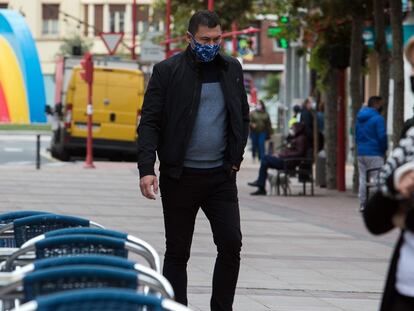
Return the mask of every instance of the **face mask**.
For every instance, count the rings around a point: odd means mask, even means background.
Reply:
[[[261,104],[257,104],[256,107],[257,110],[262,111],[263,110],[263,106]]]
[[[201,62],[209,62],[213,60],[219,52],[220,46],[219,44],[215,44],[211,45],[207,44],[202,44],[196,41],[194,37],[190,34],[192,38],[192,44],[190,44],[191,47],[193,51]]]
[[[290,136],[294,136],[295,135],[295,131],[293,129],[289,129],[289,134]]]
[[[376,110],[381,114],[383,110],[383,106],[381,106]]]

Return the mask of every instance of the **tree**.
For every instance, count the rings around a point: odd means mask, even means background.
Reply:
[[[220,0],[215,0],[215,10],[219,15],[222,22],[222,28],[227,31],[231,30],[231,25],[234,20],[242,27],[248,24],[250,14],[254,11],[254,0],[234,0],[230,1]],[[175,0],[171,2],[173,15],[173,28],[172,30],[173,36],[181,36],[185,34],[187,30],[189,20],[192,14],[198,10],[207,9],[208,5],[208,0]],[[166,0],[157,0],[156,6],[165,10]]]
[[[393,47],[392,52],[392,78],[394,82],[393,125],[393,142],[395,146],[398,143],[404,122],[404,73],[403,50],[403,30],[402,0],[392,0],[390,3],[390,9]]]
[[[375,49],[377,52],[379,60],[379,95],[383,98],[384,102],[384,112],[385,122],[387,122],[388,117],[388,106],[389,90],[390,68],[389,64],[390,58],[390,54],[387,47],[385,32],[385,0],[373,0],[374,10],[374,18],[376,38],[375,45]]]
[[[352,118],[351,123],[355,129],[355,126],[357,113],[361,106],[363,99],[361,85],[362,80],[363,54],[364,45],[363,42],[362,37],[365,8],[363,5],[355,5],[352,23],[351,38],[350,74],[350,89],[352,112]],[[356,148],[354,148],[354,162],[353,185],[353,191],[358,192],[359,186],[357,152]]]
[[[64,56],[78,55],[82,55],[86,52],[90,51],[91,47],[92,47],[93,43],[88,41],[83,37],[77,34],[74,34],[69,37],[65,38],[59,49],[59,50],[58,54]]]
[[[336,169],[337,165],[337,156],[336,158],[337,142],[336,138],[337,132],[337,106],[338,94],[337,90],[338,80],[338,70],[330,67],[325,81],[327,88],[326,96],[327,98],[327,102],[325,106],[325,132],[324,134],[326,138],[325,140],[326,162],[326,173],[327,189],[336,189],[337,185]],[[333,123],[332,120],[336,120]]]

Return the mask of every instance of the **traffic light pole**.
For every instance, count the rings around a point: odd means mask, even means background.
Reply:
[[[80,74],[82,79],[86,82],[88,90],[86,111],[87,115],[87,130],[86,147],[86,151],[85,168],[95,168],[93,161],[93,143],[92,139],[93,131],[93,122],[92,115],[93,111],[92,106],[92,96],[93,76],[93,72],[94,68],[92,56],[88,51],[84,56],[84,57],[81,63],[82,70]]]
[[[88,83],[88,93],[87,114],[87,146],[86,155],[85,168],[95,168],[94,164],[93,163],[93,129],[92,131],[93,125],[93,120],[92,116],[93,112],[92,101],[92,82]]]

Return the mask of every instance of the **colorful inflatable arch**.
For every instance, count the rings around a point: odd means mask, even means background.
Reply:
[[[39,59],[34,40],[24,18],[16,11],[0,9],[0,122],[13,123],[41,123],[46,122],[45,107],[46,102],[44,84]]]

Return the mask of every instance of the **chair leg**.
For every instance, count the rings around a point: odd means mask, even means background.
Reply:
[[[276,184],[276,190],[278,197],[280,194],[280,174],[278,171],[277,175]]]
[[[306,179],[304,179],[303,184],[303,195],[306,196]]]
[[[311,195],[314,196],[314,183],[313,176],[311,176]]]

